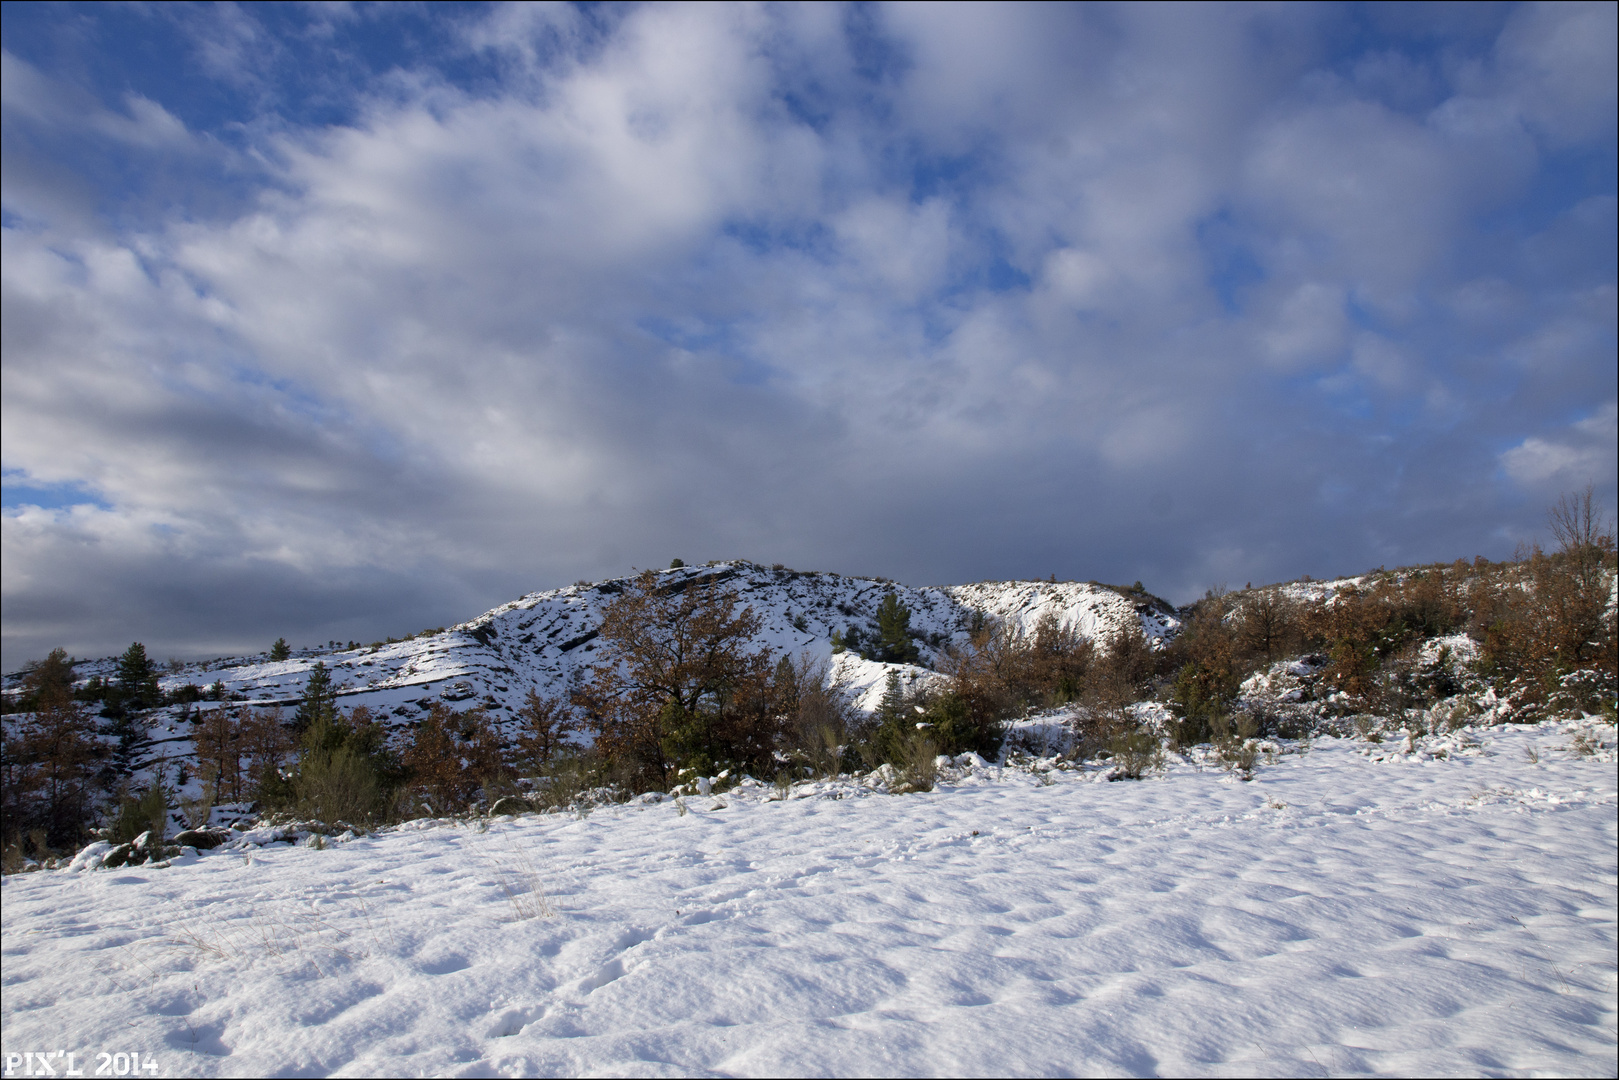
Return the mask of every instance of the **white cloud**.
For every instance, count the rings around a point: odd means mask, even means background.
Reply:
[[[951,233],[948,208],[942,199],[930,199],[915,205],[906,205],[898,200],[873,198],[860,201],[832,218],[832,225],[857,273],[869,275],[869,280],[892,292],[900,302],[913,301],[939,284],[949,272]]]
[[[1289,528],[1322,560],[1360,558],[1355,529],[1295,519],[1271,492],[1337,485],[1358,499],[1396,472],[1404,483],[1455,492],[1498,468],[1547,481],[1579,465],[1586,444],[1541,419],[1572,394],[1610,393],[1589,359],[1608,332],[1589,266],[1574,300],[1556,270],[1526,282],[1510,257],[1460,255],[1474,216],[1512,197],[1534,152],[1499,87],[1477,85],[1423,116],[1399,111],[1444,89],[1387,57],[1328,92],[1308,89],[1318,31],[1311,13],[1182,9],[640,7],[585,20],[575,8],[512,6],[453,23],[462,45],[502,64],[504,84],[473,95],[425,72],[401,73],[357,105],[351,126],[254,128],[250,191],[225,212],[152,214],[131,225],[65,214],[24,153],[6,153],[6,207],[30,213],[4,230],[4,468],[38,484],[80,484],[108,506],[5,515],[7,640],[43,641],[49,605],[138,578],[160,591],[240,579],[244,606],[296,594],[329,622],[342,605],[399,617],[400,574],[442,581],[440,622],[521,589],[658,561],[737,554],[926,580],[1039,570],[1142,580],[1194,564],[1205,540],[1254,578],[1336,568],[1278,563],[1274,536]],[[6,54],[7,137],[22,131],[114,140],[166,161],[205,143],[155,101],[63,109],[47,77]],[[1298,388],[1343,364],[1390,409],[1443,406],[1452,443],[1394,461],[1388,432]],[[1536,351],[1557,355],[1557,388],[1513,415],[1489,414],[1481,386]],[[1220,304],[1200,231],[1217,216],[1258,268],[1235,313]],[[257,47],[251,9],[231,9],[197,32],[217,64]],[[1402,527],[1419,554],[1490,514],[1472,504]],[[239,82],[272,97],[276,45]],[[1427,311],[1453,312],[1468,360],[1433,345],[1453,330]],[[1146,488],[1177,509],[1135,529]],[[1546,265],[1570,264],[1548,238]],[[1504,431],[1520,446],[1497,461]]]
[[[1532,436],[1502,454],[1501,463],[1508,475],[1521,486],[1541,493],[1574,490],[1590,482],[1605,490],[1614,483],[1616,468],[1616,448],[1619,444],[1619,406],[1611,402],[1593,414],[1575,422],[1551,437]]]
[[[1081,308],[1095,308],[1103,300],[1104,292],[1114,276],[1113,269],[1098,255],[1093,252],[1065,247],[1052,252],[1047,258],[1043,278],[1057,302]]]
[[[1410,387],[1417,366],[1407,352],[1385,338],[1365,332],[1357,334],[1351,352],[1353,366],[1357,372],[1384,390],[1396,392]]]
[[[1300,285],[1281,301],[1276,316],[1261,327],[1259,336],[1273,363],[1285,367],[1329,361],[1344,347],[1348,324],[1344,310],[1345,296],[1342,287],[1318,282],[1310,282]]]
[[[1530,123],[1560,144],[1611,135],[1614,126],[1619,83],[1619,10],[1611,3],[1596,2],[1578,3],[1526,3],[1516,8],[1497,45],[1502,94],[1514,103]]]

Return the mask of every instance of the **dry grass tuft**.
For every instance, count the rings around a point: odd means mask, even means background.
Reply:
[[[541,877],[526,853],[516,848],[507,848],[507,859],[497,862],[496,868],[513,917],[513,921],[525,921],[537,918],[553,918],[557,913],[545,894]]]

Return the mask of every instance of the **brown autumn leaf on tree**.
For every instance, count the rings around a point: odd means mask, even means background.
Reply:
[[[294,744],[279,707],[261,710],[243,706],[236,710],[232,722],[239,733],[240,745],[244,759],[251,764],[244,765],[244,770],[253,780],[252,798],[261,797],[267,785],[274,790],[283,767],[289,762]]]
[[[526,695],[524,706],[517,713],[518,724],[513,741],[516,752],[514,756],[517,765],[533,773],[543,772],[557,753],[568,743],[568,738],[580,725],[570,703],[557,698],[543,697],[530,688]]]
[[[451,813],[465,808],[480,790],[504,775],[505,768],[499,738],[485,711],[480,708],[459,714],[443,703],[436,703],[417,727],[403,755],[403,764],[409,776],[411,789],[426,799],[436,813]]]
[[[198,715],[193,733],[198,765],[198,775],[206,784],[213,784],[218,798],[233,802],[242,799],[242,765],[244,754],[242,724],[230,709],[212,709]]]
[[[730,751],[760,751],[769,740],[769,692],[772,657],[770,648],[753,646],[763,622],[750,606],[738,611],[739,595],[715,582],[686,578],[665,586],[649,570],[636,578],[603,612],[599,638],[605,647],[588,683],[574,698],[594,730],[598,749],[630,768],[638,785],[668,786],[681,756],[702,757]]]
[[[4,754],[5,824],[8,837],[25,829],[42,829],[53,848],[79,841],[90,816],[94,767],[104,754],[104,747],[95,737],[95,723],[85,708],[66,693],[48,692],[39,695],[34,711],[13,728],[13,736],[5,740]]]

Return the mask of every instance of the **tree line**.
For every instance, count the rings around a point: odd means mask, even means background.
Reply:
[[[1192,741],[1229,721],[1242,679],[1280,658],[1316,653],[1327,685],[1340,695],[1337,711],[1391,716],[1447,698],[1459,690],[1448,654],[1423,661],[1420,646],[1437,636],[1464,633],[1481,647],[1472,672],[1493,687],[1516,719],[1532,723],[1556,711],[1613,712],[1619,647],[1610,600],[1616,567],[1614,528],[1596,512],[1592,490],[1564,497],[1548,513],[1549,530],[1558,547],[1550,553],[1533,544],[1508,563],[1481,559],[1374,573],[1323,602],[1297,602],[1276,588],[1235,596],[1214,590],[1191,609],[1184,628],[1164,657],[1170,702]]]

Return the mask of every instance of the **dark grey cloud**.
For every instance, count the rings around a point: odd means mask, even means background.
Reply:
[[[211,13],[187,38],[252,105],[229,140],[152,97],[99,101],[59,70],[5,54],[4,463],[8,482],[94,495],[4,511],[6,663],[61,645],[84,654],[142,638],[159,653],[208,654],[274,639],[372,638],[467,616],[524,591],[643,566],[730,556],[930,582],[1041,575],[1144,582],[1181,600],[1208,586],[1513,550],[1558,492],[1592,481],[1611,503],[1615,474],[1613,179],[1614,65],[1611,4],[1475,11],[1391,28],[1335,8],[945,6],[780,8],[489,9],[443,23],[447,45],[487,74],[456,82],[449,61],[373,66],[332,123],[301,120],[276,72],[348,25],[302,27],[296,48],[245,8]],[[128,197],[178,173],[174,203]],[[136,179],[107,171],[112,146]]]

